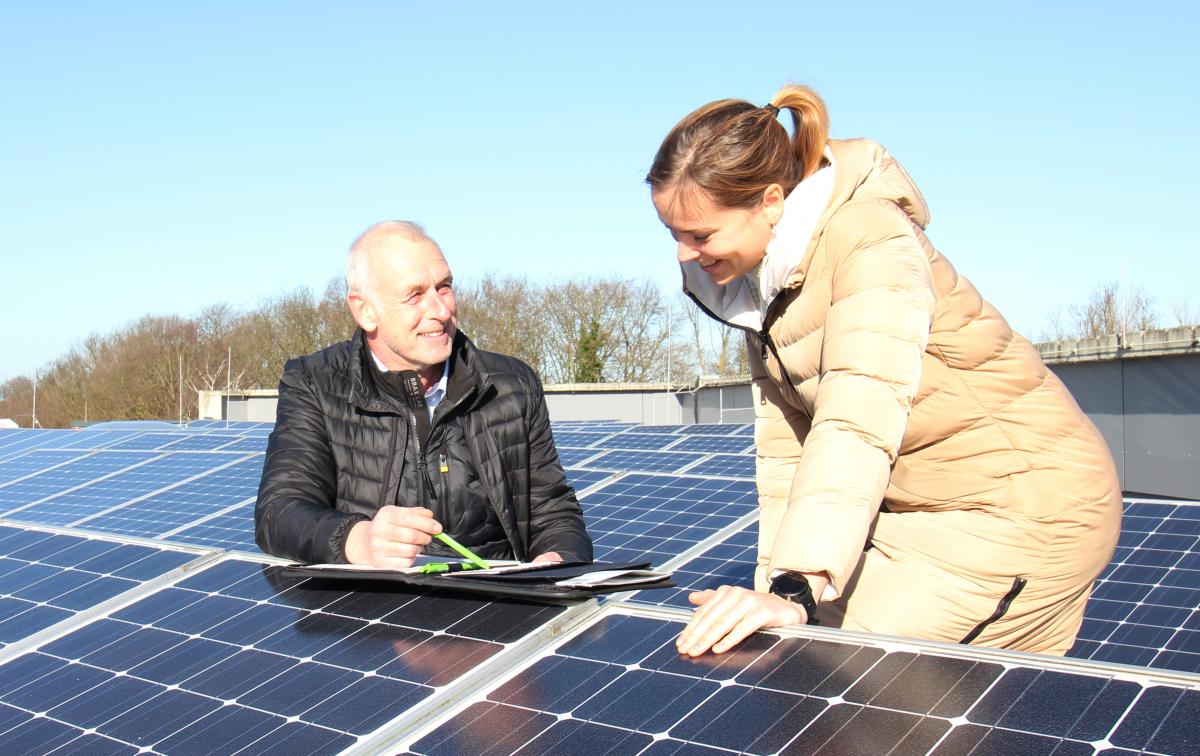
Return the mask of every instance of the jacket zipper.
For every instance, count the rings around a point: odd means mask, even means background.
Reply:
[[[990,617],[979,624],[958,643],[963,644],[969,644],[974,640],[991,624],[1005,615],[1011,604],[1020,593],[1027,583],[1026,579],[1022,577],[1016,577],[1009,591],[999,602],[996,609]]]
[[[428,474],[427,465],[420,439],[415,410],[410,410],[408,414],[410,433],[413,439],[417,461],[419,478],[418,483],[420,505],[424,508],[428,508],[431,497],[435,495]]]
[[[441,500],[443,508],[448,505],[448,475],[449,471],[448,456],[447,450],[444,446],[439,452],[438,460],[441,485],[440,487],[441,493]]]

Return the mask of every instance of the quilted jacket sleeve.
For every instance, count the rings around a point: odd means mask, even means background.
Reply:
[[[755,419],[756,476],[759,507],[759,543],[755,579],[755,588],[765,592],[768,588],[768,565],[774,542],[787,507],[791,486],[802,451],[801,439],[806,437],[809,430],[809,419],[806,415],[787,402],[783,395],[784,389],[768,375],[760,355],[758,342],[755,338],[748,346]]]
[[[840,594],[857,563],[888,484],[891,465],[895,462],[919,380],[921,360],[928,338],[935,298],[929,262],[910,221],[896,205],[885,202],[848,203],[834,215],[826,228],[824,241],[832,272],[831,300],[824,326],[818,383],[812,425],[794,474],[787,508],[771,551],[770,568],[829,573],[834,590]]]
[[[528,419],[529,433],[530,499],[530,558],[553,551],[569,561],[593,561],[592,541],[585,528],[581,509],[574,491],[567,483],[553,439],[541,384],[536,375],[529,371],[533,385],[529,395]]]
[[[344,542],[351,525],[367,519],[364,515],[344,513],[336,509],[336,471],[325,421],[319,402],[303,371],[301,360],[292,360],[287,363],[280,385],[276,425],[270,436],[255,511],[256,540],[263,552],[305,563],[345,563]]]

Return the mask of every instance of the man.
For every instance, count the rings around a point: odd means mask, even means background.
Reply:
[[[443,530],[483,557],[539,561],[591,561],[592,547],[575,494],[567,483],[554,446],[540,382],[531,368],[514,358],[478,350],[456,327],[456,305],[450,270],[437,244],[416,224],[388,220],[371,227],[353,244],[347,259],[348,306],[359,327],[351,340],[288,362],[281,380],[276,426],[270,437],[255,513],[257,543],[265,552],[305,563],[350,563],[392,568],[409,567],[419,553],[454,555],[432,537]]]

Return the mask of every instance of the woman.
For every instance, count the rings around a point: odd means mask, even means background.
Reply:
[[[738,100],[715,101],[688,115],[666,136],[647,177],[656,211],[677,242],[685,289],[708,315],[747,332],[756,409],[757,480],[760,497],[760,541],[754,591],[728,586],[691,595],[698,609],[676,644],[687,655],[725,651],[759,628],[811,622],[871,632],[1062,654],[1072,646],[1092,584],[1113,553],[1120,526],[1121,495],[1113,461],[1098,431],[1034,351],[928,241],[926,203],[904,170],[881,146],[866,140],[829,140],[826,107],[812,89],[788,85],[763,108]],[[776,117],[784,110],[792,116],[792,136]]]

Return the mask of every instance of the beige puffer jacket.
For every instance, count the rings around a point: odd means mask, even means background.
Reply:
[[[1111,549],[1113,517],[1119,518],[1120,491],[1110,454],[1098,432],[1031,346],[929,242],[923,231],[930,218],[923,198],[901,166],[879,145],[866,140],[831,140],[826,154],[832,163],[791,192],[764,264],[762,291],[754,299],[709,283],[693,262],[684,265],[685,289],[713,315],[753,331],[765,321],[766,338],[749,337],[756,408],[757,474],[761,508],[759,589],[769,568],[830,573],[833,588],[824,598],[840,593],[859,559],[881,504],[889,511],[988,509],[1000,516],[1077,528],[1105,520],[1097,530],[1097,546]],[[758,311],[748,311],[747,302],[758,302]]]

